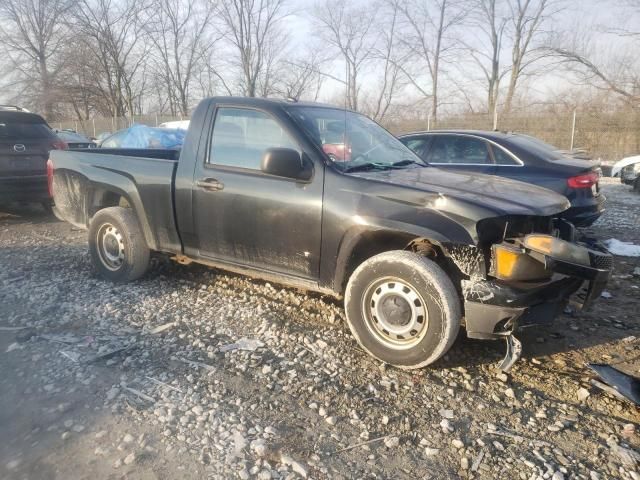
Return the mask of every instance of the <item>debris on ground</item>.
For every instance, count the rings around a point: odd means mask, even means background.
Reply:
[[[254,351],[264,346],[263,342],[257,339],[251,338],[240,338],[237,342],[221,346],[219,349],[220,352],[225,352],[238,350],[249,351]]]
[[[420,478],[637,479],[638,465],[640,410],[601,379],[597,381],[620,396],[601,392],[590,383],[594,375],[585,362],[601,362],[634,374],[640,371],[639,279],[633,273],[640,265],[640,257],[616,257],[614,275],[607,287],[613,299],[596,303],[591,311],[572,310],[550,325],[522,329],[520,336],[527,348],[508,375],[494,368],[504,352],[504,343],[457,340],[450,353],[429,368],[408,372],[379,363],[360,350],[345,325],[341,301],[194,265],[182,266],[157,259],[145,279],[125,286],[102,281],[93,274],[87,257],[86,234],[52,218],[0,218],[0,326],[0,432],[0,478],[155,478],[200,478],[292,480],[296,478]],[[590,229],[599,234],[637,244],[640,221],[640,196],[627,194],[622,185],[603,182],[601,186],[609,201],[604,216]],[[5,354],[12,343],[20,346]]]
[[[610,393],[617,392],[618,396],[628,400],[640,406],[640,378],[627,374],[609,365],[603,364],[588,364],[588,367],[596,373],[609,388],[604,390]],[[602,389],[600,382],[594,384]]]
[[[612,254],[621,256],[630,257],[640,257],[640,246],[630,242],[626,242],[622,241],[613,238],[604,242],[605,246]]]

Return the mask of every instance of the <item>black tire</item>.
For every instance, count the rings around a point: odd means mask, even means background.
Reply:
[[[636,193],[640,193],[640,177],[636,179],[634,183],[633,189]]]
[[[89,248],[94,268],[101,277],[119,283],[124,283],[136,280],[141,277],[147,272],[150,261],[150,252],[136,216],[132,209],[119,207],[109,207],[97,212],[91,222],[89,230]]]
[[[402,369],[421,368],[434,362],[447,352],[456,339],[461,324],[461,307],[458,294],[450,278],[436,263],[417,254],[405,251],[390,251],[372,257],[360,265],[350,277],[345,294],[345,311],[350,330],[364,350],[377,359]]]

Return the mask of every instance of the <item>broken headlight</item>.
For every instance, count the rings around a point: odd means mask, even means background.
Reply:
[[[550,278],[551,272],[545,268],[545,264],[528,255],[524,249],[515,245],[506,243],[492,245],[492,259],[490,271],[491,275],[501,280],[521,281],[540,280]]]
[[[535,234],[525,235],[523,243],[524,247],[538,253],[560,260],[576,264],[590,266],[590,259],[588,250],[584,247],[547,235]]]

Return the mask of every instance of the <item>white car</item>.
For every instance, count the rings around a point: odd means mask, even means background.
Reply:
[[[161,123],[159,126],[161,128],[167,128],[184,130],[188,130],[189,124],[190,124],[190,120],[183,120],[181,121],[173,121]]]
[[[622,183],[633,186],[634,190],[640,192],[640,155],[635,155],[637,156],[626,157],[615,164],[612,168],[611,176],[614,177],[619,174]]]

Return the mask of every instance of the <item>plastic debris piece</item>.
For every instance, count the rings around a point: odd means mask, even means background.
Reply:
[[[156,327],[148,331],[149,334],[156,334],[161,333],[171,328],[175,325],[175,322],[170,322]]]
[[[263,342],[257,339],[249,338],[242,338],[234,343],[229,344],[221,346],[219,350],[223,352],[238,350],[251,351],[255,351],[256,349],[264,346]]]
[[[80,356],[80,354],[76,352],[61,350],[63,351],[60,351],[61,354],[75,363],[78,363]]]
[[[640,406],[640,379],[625,373],[607,364],[588,364],[587,366],[597,374],[607,385],[611,387],[626,399]],[[595,382],[594,385],[599,386]]]

